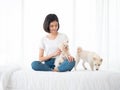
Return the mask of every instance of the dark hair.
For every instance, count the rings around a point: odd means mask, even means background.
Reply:
[[[49,26],[51,22],[56,21],[58,22],[58,30],[59,28],[59,21],[57,15],[53,14],[48,14],[45,18],[43,25],[43,29],[47,32],[50,33]]]

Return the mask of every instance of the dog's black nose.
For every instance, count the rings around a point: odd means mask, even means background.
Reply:
[[[96,70],[98,70],[97,68]]]

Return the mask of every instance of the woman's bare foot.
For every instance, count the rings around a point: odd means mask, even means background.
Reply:
[[[58,72],[58,69],[54,68],[53,71],[54,72]]]

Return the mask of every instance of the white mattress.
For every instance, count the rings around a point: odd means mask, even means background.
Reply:
[[[40,71],[24,70],[19,70],[14,72],[13,72],[9,79],[6,90],[120,90],[120,73],[109,72],[105,71],[82,71],[64,72],[44,72]]]

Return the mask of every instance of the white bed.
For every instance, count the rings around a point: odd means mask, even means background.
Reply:
[[[18,68],[12,68],[8,70],[7,70],[0,74],[1,79],[0,80],[1,88],[0,90],[120,90],[120,73],[109,72],[105,71],[81,71],[63,72],[45,72],[41,71],[25,70]]]

